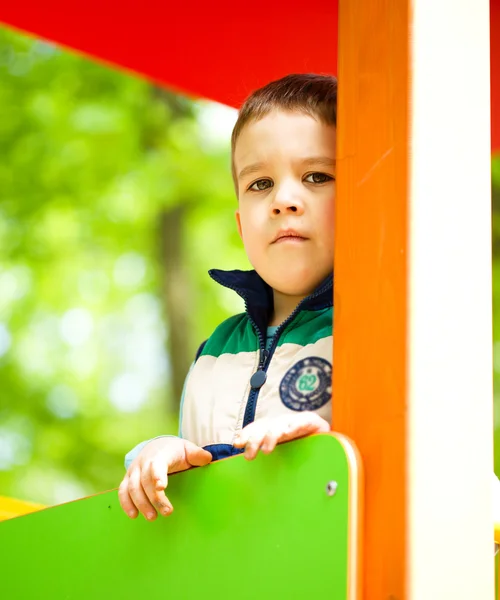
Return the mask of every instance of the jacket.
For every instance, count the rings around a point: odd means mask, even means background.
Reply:
[[[271,340],[266,345],[266,331],[273,309],[273,291],[255,271],[228,271],[212,270],[209,275],[218,283],[236,292],[245,301],[245,312],[232,317],[223,322],[200,348],[185,384],[180,417],[180,433],[182,437],[210,451],[215,460],[243,452],[233,447],[235,433],[255,420],[306,410],[314,411],[331,423],[333,284],[333,275],[329,275],[293,312],[277,329]]]

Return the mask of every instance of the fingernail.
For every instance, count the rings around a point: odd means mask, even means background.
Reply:
[[[136,514],[136,512],[131,510],[131,511],[128,512],[128,516],[132,518],[135,518]]]
[[[155,513],[151,512],[149,513],[147,513],[147,518],[151,520],[152,519],[154,519],[155,515]]]

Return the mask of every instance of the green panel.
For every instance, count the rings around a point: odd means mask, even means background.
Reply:
[[[169,494],[175,509],[171,516],[151,523],[141,518],[132,521],[120,510],[116,490],[0,523],[0,597],[10,600],[80,600],[160,598],[225,599],[253,599],[328,598],[342,600],[347,598],[348,464],[341,444],[331,435],[319,435],[280,446],[269,456],[261,455],[250,464],[241,456],[172,476],[169,485]],[[325,488],[331,479],[339,483],[336,495],[328,496]]]

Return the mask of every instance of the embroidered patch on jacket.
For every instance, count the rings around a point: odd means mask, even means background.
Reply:
[[[298,362],[286,373],[281,382],[280,387],[280,396],[283,403],[289,408],[296,411],[312,410],[316,410],[320,408],[330,400],[332,391],[332,365],[326,360],[319,357],[309,357]]]

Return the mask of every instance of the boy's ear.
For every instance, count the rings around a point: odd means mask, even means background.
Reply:
[[[237,226],[238,232],[240,236],[241,239],[243,239],[242,234],[241,219],[239,210],[236,210],[235,215]]]

